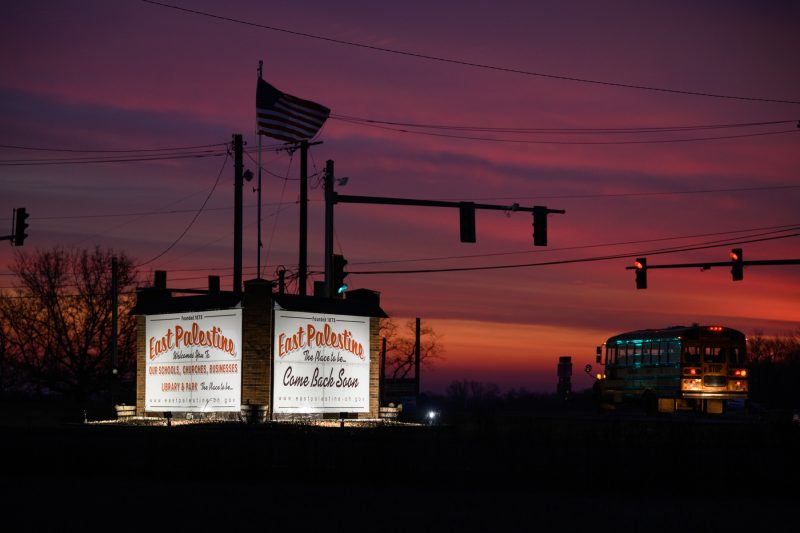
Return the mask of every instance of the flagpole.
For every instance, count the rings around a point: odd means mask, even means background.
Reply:
[[[261,214],[262,203],[262,137],[259,132],[258,137],[258,191],[257,200],[258,204],[257,209],[257,273],[257,279],[261,279],[261,262],[262,240],[261,232],[262,228],[262,212]],[[259,80],[262,79],[263,69],[263,60],[259,60],[258,74]]]

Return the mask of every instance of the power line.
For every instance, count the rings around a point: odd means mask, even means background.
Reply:
[[[758,231],[773,230],[766,233],[746,236],[747,238],[791,231],[800,230],[800,224],[774,226],[698,234],[690,235],[653,238],[609,243],[589,244],[566,247],[529,250],[519,251],[461,255],[406,259],[359,262],[350,262],[349,265],[365,265],[435,261],[444,260],[467,259],[529,254],[567,251],[585,249],[628,245],[707,237],[736,234],[737,233],[748,233]]]
[[[673,191],[656,191],[621,193],[574,194],[568,195],[541,195],[533,197],[486,197],[458,198],[457,201],[488,200],[526,200],[563,199],[586,199],[640,197],[645,196],[661,196],[703,194],[734,192],[749,192],[790,189],[800,188],[800,185],[783,185],[752,187],[747,187],[716,189],[704,189]],[[441,200],[449,200],[452,198],[445,198]]]
[[[555,199],[584,199],[615,198],[682,195],[723,193],[730,192],[750,192],[793,189],[800,188],[800,184],[796,185],[783,185],[756,187],[749,187],[671,191],[658,191],[619,193],[578,194],[566,195],[540,195],[533,197],[522,197],[518,196],[506,197],[481,197],[437,198],[441,200],[482,201],[511,201]],[[196,209],[170,209],[135,212],[94,214],[39,216],[31,218],[40,221],[86,219],[109,218],[119,218],[179,214],[196,211]],[[233,206],[225,207],[206,207],[204,211],[227,211],[232,210]],[[284,206],[287,202],[261,204],[266,207]],[[247,209],[257,207],[256,203],[242,206]],[[284,180],[284,176],[273,174],[279,179]],[[309,200],[314,202],[319,200]]]
[[[748,128],[762,126],[796,123],[798,120],[779,120],[755,122],[696,125],[650,127],[645,126],[613,128],[609,127],[591,128],[549,128],[495,127],[460,125],[444,124],[432,124],[390,121],[336,114],[332,113],[329,118],[345,121],[365,123],[439,130],[502,133],[527,134],[554,133],[559,134],[610,134],[675,132],[696,131],[719,129]]]
[[[61,148],[39,147],[0,144],[0,148],[34,151],[60,152],[79,153],[129,153],[152,152],[173,152],[215,147],[221,146],[225,147],[228,143],[214,143],[210,144],[179,147],[157,148],[116,149],[77,149]]]
[[[0,166],[32,166],[55,165],[82,164],[113,163],[119,163],[184,159],[192,159],[224,156],[227,152],[224,150],[207,150],[191,153],[183,153],[156,155],[147,155],[139,157],[111,157],[79,158],[37,159],[0,160]]]
[[[603,261],[647,255],[658,255],[714,248],[736,244],[743,244],[788,238],[800,236],[800,232],[795,234],[744,240],[734,240],[723,243],[693,246],[663,250],[654,250],[601,256],[531,263],[481,266],[475,267],[458,267],[431,269],[392,270],[374,271],[360,271],[350,272],[351,274],[366,275],[383,275],[406,274],[435,273],[458,272],[492,270],[508,269],[578,263]]]
[[[184,230],[173,243],[169,245],[166,249],[159,254],[149,260],[139,264],[136,268],[146,265],[156,260],[164,255],[172,249],[186,234],[203,211],[208,201],[215,190],[219,182],[226,164],[229,158],[229,153],[224,160],[214,184],[212,188],[203,203],[197,211],[193,218]]]
[[[796,129],[731,135],[666,139],[603,141],[569,141],[501,138],[451,134],[412,130],[398,127],[383,126],[379,124],[356,121],[339,118],[340,121],[390,131],[443,138],[484,141],[500,143],[534,144],[543,145],[621,145],[644,144],[658,144],[692,142],[756,137],[800,132],[800,130]]]
[[[367,275],[410,274],[456,272],[505,269],[580,263],[605,261],[647,255],[662,255],[681,252],[717,248],[734,244],[743,244],[776,240],[800,236],[800,232],[795,234],[756,238],[758,235],[747,236],[745,239],[735,238],[713,241],[696,245],[656,249],[591,257],[521,264],[495,265],[472,267],[460,267],[429,269],[370,271],[353,271],[348,274]],[[692,236],[649,239],[645,241],[633,241],[595,245],[587,245],[543,251],[560,251],[573,249],[630,244],[706,236],[710,236],[764,229],[788,228],[780,231],[796,230],[798,226],[776,226],[747,230],[735,230],[731,232],[722,232],[702,234]],[[212,268],[176,269],[172,272],[218,271],[223,270],[231,270],[232,266]],[[203,279],[205,277],[192,277],[174,278],[173,281],[189,281]],[[221,274],[220,277],[231,277],[233,274]],[[0,287],[0,289],[14,289],[17,287]],[[248,270],[255,270],[255,267],[243,267]],[[310,272],[310,274],[320,274],[320,272]],[[12,272],[4,275],[17,275]],[[68,284],[64,287],[77,285]],[[352,263],[356,264],[369,264],[367,263]]]
[[[157,210],[145,212],[113,213],[90,215],[71,215],[57,216],[31,217],[37,221],[50,220],[90,219],[99,218],[103,218],[143,216],[162,215],[178,214],[190,212],[196,212],[196,209],[180,209],[176,210]],[[233,209],[233,206],[225,207],[206,207],[204,211],[229,211]],[[261,206],[278,206],[284,204],[272,203],[266,203]],[[242,207],[247,208],[252,208],[257,207],[257,204],[249,204]]]
[[[800,104],[800,101],[757,97],[738,96],[641,85],[599,80],[518,69],[480,63],[459,59],[447,58],[414,52],[377,46],[286,29],[247,21],[150,0],[142,0],[143,2],[178,11],[262,29],[343,45],[432,61],[500,72],[536,77],[598,85],[685,95],[745,101],[792,104]]]

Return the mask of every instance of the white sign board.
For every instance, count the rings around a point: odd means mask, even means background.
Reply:
[[[276,310],[274,324],[273,381],[273,413],[350,413],[369,412],[370,360],[369,317],[322,314]]]
[[[173,314],[151,315],[146,317],[145,411],[163,411],[216,412],[239,411],[241,407],[241,375],[242,309],[223,310]]]

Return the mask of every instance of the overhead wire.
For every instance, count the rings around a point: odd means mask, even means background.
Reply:
[[[712,124],[679,125],[663,126],[611,127],[561,127],[557,128],[527,127],[493,127],[469,125],[441,124],[418,123],[382,120],[344,115],[331,113],[330,119],[393,126],[397,126],[439,130],[526,134],[552,133],[561,134],[615,134],[699,131],[719,129],[747,128],[797,123],[797,119],[789,119],[752,122]]]
[[[742,240],[730,240],[724,243],[719,243],[658,250],[650,250],[591,257],[559,260],[530,263],[463,267],[397,270],[365,271],[350,272],[351,274],[366,275],[402,275],[428,273],[444,273],[509,269],[557,265],[579,263],[604,261],[648,255],[658,255],[715,248],[737,244],[744,244],[782,239],[800,236],[800,232],[794,234]]]
[[[564,247],[516,251],[458,255],[418,258],[386,260],[353,262],[348,263],[355,266],[436,261],[470,259],[533,254],[568,251],[595,248],[601,248],[677,240],[700,238],[745,233],[768,231],[764,233],[746,236],[746,238],[800,230],[800,223],[788,225],[771,226],[728,231],[666,237],[662,237],[625,241],[588,244]]]
[[[153,152],[174,152],[190,150],[195,150],[203,148],[220,147],[224,147],[228,144],[226,142],[208,144],[178,147],[150,148],[118,149],[81,149],[63,148],[41,147],[14,145],[0,144],[0,148],[33,151],[63,152],[78,153],[130,153]]]
[[[170,153],[164,154],[144,155],[137,157],[132,156],[118,157],[103,156],[99,157],[63,158],[41,159],[6,159],[0,160],[0,166],[32,166],[55,165],[84,164],[120,163],[156,161],[187,159],[200,159],[205,158],[226,156],[225,150],[203,150],[201,151]]]
[[[180,235],[162,252],[150,259],[140,264],[136,265],[137,268],[151,263],[169,252],[186,234],[203,211],[206,205],[216,188],[219,182],[227,162],[230,157],[230,153],[227,154],[217,176],[214,184],[203,203],[197,211],[195,215]]]
[[[800,129],[790,129],[775,131],[748,133],[731,135],[664,139],[626,140],[597,141],[522,139],[502,138],[481,136],[463,135],[416,130],[398,127],[383,126],[378,123],[370,123],[339,118],[338,120],[349,123],[388,131],[441,138],[482,141],[500,143],[532,144],[539,145],[624,145],[680,143],[745,138],[797,133]]]
[[[421,53],[367,44],[262,24],[151,0],[141,0],[142,2],[186,13],[257,28],[342,45],[431,61],[512,74],[597,85],[692,96],[754,102],[793,104],[800,104],[798,100],[732,95],[682,89],[677,89],[594,79],[526,70],[500,66],[453,58],[448,58]]]

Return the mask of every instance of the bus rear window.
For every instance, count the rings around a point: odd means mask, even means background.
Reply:
[[[684,359],[685,363],[693,364],[694,363],[700,363],[701,355],[700,351],[700,347],[696,346],[685,346],[684,351]]]
[[[722,363],[726,362],[727,358],[727,349],[719,347],[711,346],[705,346],[704,349],[704,362],[711,363]]]
[[[728,359],[730,364],[737,366],[744,366],[746,363],[745,349],[742,347],[737,346],[728,348]]]

